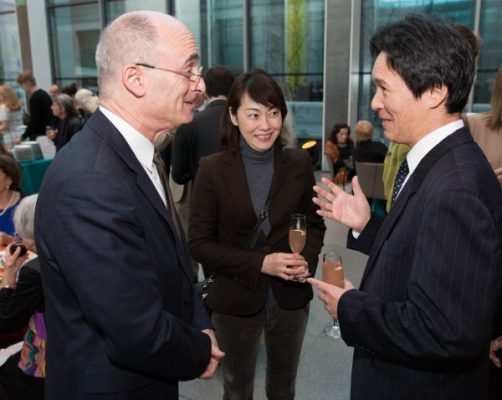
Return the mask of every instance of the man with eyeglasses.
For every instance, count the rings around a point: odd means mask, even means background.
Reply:
[[[169,15],[152,12],[134,12],[120,16],[103,31],[96,52],[100,106],[77,137],[59,153],[48,171],[39,196],[36,227],[44,288],[46,293],[47,341],[46,397],[52,399],[178,399],[178,381],[212,376],[223,353],[219,350],[210,321],[200,300],[193,292],[191,264],[184,235],[173,207],[162,164],[157,161],[154,143],[163,140],[166,133],[191,120],[193,108],[205,91],[200,69],[196,43],[192,35],[182,23]]]

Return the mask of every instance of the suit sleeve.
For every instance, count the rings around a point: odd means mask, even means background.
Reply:
[[[58,260],[58,267],[72,289],[86,320],[103,339],[108,357],[117,365],[174,380],[196,378],[207,368],[210,357],[210,340],[208,336],[187,324],[166,310],[170,305],[164,304],[157,283],[158,276],[148,252],[148,244],[144,235],[145,224],[138,216],[135,198],[138,194],[129,188],[128,183],[110,175],[95,173],[81,176],[58,191],[51,207],[45,207],[40,214],[38,227],[52,225],[52,229],[43,232],[43,242],[48,243],[54,258]]]
[[[400,301],[390,298],[381,298],[365,291],[351,290],[343,295],[338,306],[338,315],[344,340],[350,345],[365,348],[374,353],[400,360],[411,360],[434,362],[450,362],[470,360],[487,354],[495,301],[493,297],[498,296],[500,280],[500,241],[494,219],[486,205],[472,193],[451,190],[440,193],[426,206],[416,232],[417,241],[415,246],[387,242],[382,247],[372,274],[385,274],[387,281],[380,281],[380,285],[393,285],[385,271],[395,271],[395,277],[399,274],[398,268],[405,268],[411,263],[408,285],[402,289],[405,293]]]

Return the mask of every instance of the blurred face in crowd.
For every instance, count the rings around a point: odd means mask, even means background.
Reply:
[[[0,169],[0,191],[9,190],[10,185],[12,184],[12,180],[4,171]]]
[[[53,101],[51,106],[51,110],[54,116],[59,117],[57,118],[63,119],[64,117],[64,110],[54,101]]]
[[[347,143],[348,137],[349,136],[347,128],[342,128],[336,135],[337,140],[338,144],[339,144],[343,145]]]
[[[254,150],[262,152],[270,149],[274,144],[281,132],[282,126],[282,118],[281,111],[276,107],[270,107],[254,101],[246,92],[241,100],[240,106],[235,114],[230,109],[230,116],[233,124],[238,127],[242,136],[249,146]]]

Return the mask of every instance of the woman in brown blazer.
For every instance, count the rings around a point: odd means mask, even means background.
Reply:
[[[256,70],[239,75],[230,91],[223,119],[222,151],[202,159],[192,195],[189,234],[189,241],[192,258],[209,267],[214,273],[207,287],[206,302],[213,311],[212,318],[219,344],[226,355],[222,363],[224,378],[225,399],[252,399],[255,368],[261,334],[264,333],[267,353],[267,397],[273,399],[294,399],[296,374],[312,296],[312,287],[301,282],[310,274],[314,275],[323,241],[325,226],[312,204],[314,177],[309,156],[304,150],[284,148],[288,134],[283,125],[287,110],[281,88],[265,71]],[[288,243],[290,216],[295,213],[305,214],[307,222],[307,239],[305,248],[300,255],[291,253]],[[259,215],[268,215],[259,224]]]

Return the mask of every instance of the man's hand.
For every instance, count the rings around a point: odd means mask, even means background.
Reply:
[[[213,330],[211,329],[206,329],[201,332],[208,334],[211,340],[211,357],[208,365],[206,369],[203,374],[198,378],[202,379],[210,379],[214,374],[218,365],[220,360],[225,356],[225,353],[220,350]]]
[[[347,291],[354,288],[353,284],[347,280],[344,281],[345,288],[341,288],[313,278],[308,278],[307,282],[317,289],[317,295],[319,299],[323,302],[326,310],[333,319],[338,319],[337,312],[338,303],[341,296]]]
[[[502,366],[502,360],[498,357],[496,353],[498,350],[502,350],[502,336],[497,337],[499,338],[493,339],[490,343],[490,349],[489,356],[491,360],[497,368],[501,368]]]
[[[497,177],[500,184],[502,185],[502,167],[498,168],[494,170],[495,174]]]
[[[313,202],[321,208],[316,212],[323,217],[332,219],[356,231],[361,232],[369,221],[371,214],[368,202],[359,184],[357,176],[352,179],[353,195],[347,193],[342,189],[326,178],[322,178],[322,183],[328,187],[326,189],[319,186],[314,186],[314,190],[320,197],[313,198]]]

